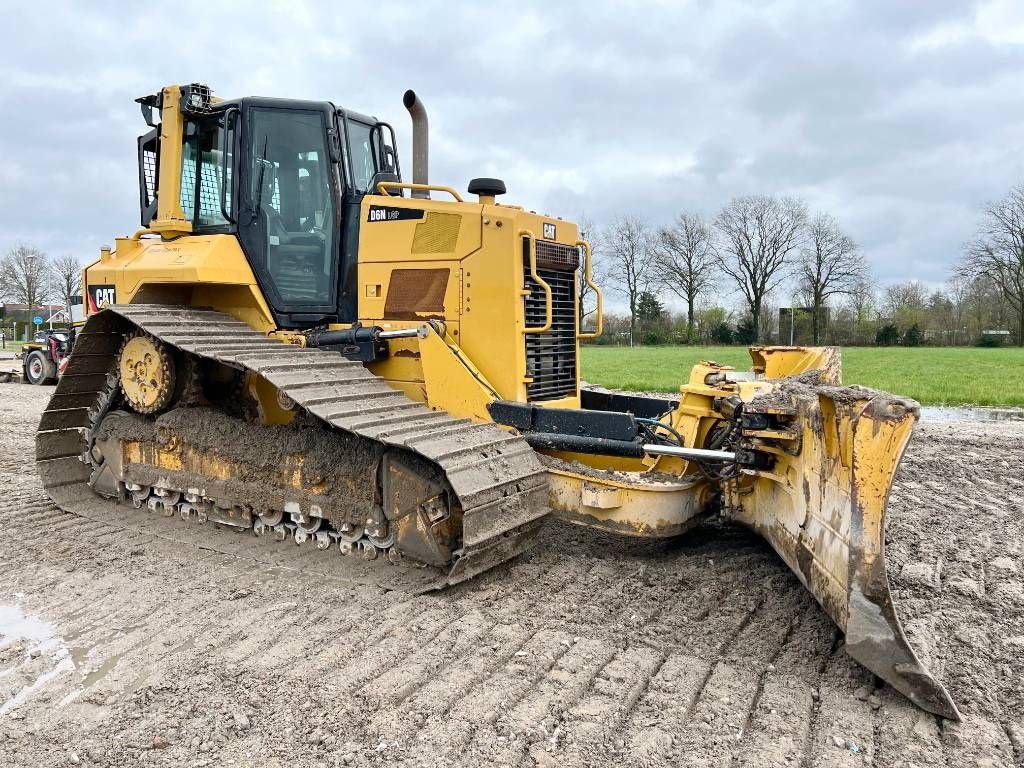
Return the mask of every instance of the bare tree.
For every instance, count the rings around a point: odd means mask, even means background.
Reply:
[[[635,217],[622,216],[604,231],[601,238],[604,268],[604,278],[609,290],[625,298],[628,304],[630,315],[630,344],[635,336],[640,295],[650,288],[653,253],[649,228],[643,221]]]
[[[811,323],[813,343],[818,344],[821,340],[820,316],[827,301],[833,296],[850,293],[867,271],[867,263],[853,239],[841,231],[837,221],[830,214],[820,213],[809,224],[804,246],[800,250],[797,266],[798,278],[811,303],[812,309]]]
[[[952,329],[951,343],[955,345],[961,340],[960,335],[961,331],[965,330],[968,301],[972,281],[954,273],[946,283],[946,293],[950,306]]]
[[[848,302],[853,313],[856,324],[861,325],[872,319],[877,306],[877,287],[871,275],[866,273],[857,280],[848,292]]]
[[[966,246],[964,258],[958,268],[958,274],[967,277],[984,277],[996,285],[1007,303],[1016,315],[1017,325],[1017,345],[1024,347],[1024,184],[1012,190],[1005,198],[987,206],[983,214],[982,221],[975,239]]]
[[[682,212],[672,226],[660,229],[653,243],[654,261],[659,273],[659,278],[664,287],[685,301],[687,308],[687,329],[686,340],[689,344],[693,339],[696,305],[711,283],[716,257],[713,229],[705,219],[698,214]]]
[[[51,280],[54,296],[59,298],[65,306],[70,322],[72,298],[79,295],[81,291],[82,266],[76,257],[70,254],[65,255],[54,258],[51,265]]]
[[[719,268],[735,281],[746,303],[751,319],[755,342],[761,339],[761,318],[765,297],[782,282],[787,273],[787,267],[793,254],[801,246],[808,213],[804,203],[794,198],[756,195],[735,198],[723,208],[715,218],[715,225],[724,239],[717,261]]]
[[[34,247],[23,244],[17,244],[10,249],[0,262],[0,280],[5,296],[17,303],[26,304],[30,315],[39,304],[47,299],[50,291],[50,274],[49,259],[45,253]]]
[[[895,321],[901,314],[923,310],[927,306],[929,293],[927,285],[917,280],[889,284],[884,290],[883,299],[883,307],[887,316]]]
[[[967,297],[967,314],[970,326],[975,334],[981,334],[984,330],[999,327],[999,319],[1002,315],[1002,306],[1003,300],[1001,292],[994,282],[983,276],[970,281]]]

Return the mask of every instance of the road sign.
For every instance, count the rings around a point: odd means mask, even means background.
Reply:
[[[38,316],[33,317],[33,322],[37,327],[42,325],[43,323],[43,319],[42,317],[37,315]]]

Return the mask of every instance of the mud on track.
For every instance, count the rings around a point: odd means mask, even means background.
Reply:
[[[959,726],[922,713],[847,658],[832,624],[765,544],[742,530],[710,523],[674,544],[632,544],[552,522],[541,545],[527,555],[447,592],[414,597],[332,577],[328,568],[298,566],[294,544],[269,544],[268,567],[246,554],[237,534],[211,532],[226,552],[156,536],[62,514],[47,502],[32,469],[33,431],[50,390],[11,384],[0,386],[0,557],[0,632],[17,627],[27,640],[0,639],[0,766],[118,765],[315,766],[356,765],[851,765],[1024,765],[1024,428],[1020,424],[964,423],[919,427],[891,499],[889,564],[906,624],[966,715]]]

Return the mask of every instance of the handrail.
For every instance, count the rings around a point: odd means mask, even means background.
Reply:
[[[429,184],[422,184],[405,182],[385,181],[380,181],[377,186],[379,192],[385,193],[387,189],[405,189],[425,191],[439,191],[448,193],[458,202],[464,202],[458,192],[454,189],[448,186]]]
[[[539,334],[548,332],[551,328],[553,323],[553,297],[551,287],[537,272],[536,240],[531,230],[523,229],[518,232],[520,239],[525,238],[529,241],[528,247],[530,275],[531,279],[541,287],[545,294],[546,320],[544,325],[537,327],[524,327],[523,332],[527,334]]]
[[[592,340],[601,336],[603,332],[603,294],[600,287],[594,282],[592,274],[592,254],[590,244],[584,240],[578,240],[575,245],[584,249],[584,278],[586,283],[594,292],[597,298],[597,326],[595,332],[577,333],[577,339],[586,340]],[[582,323],[582,311],[579,318]]]
[[[227,207],[228,167],[229,132],[231,133],[232,155],[234,155],[234,149],[233,145],[234,135],[233,129],[228,129],[234,115],[239,113],[239,108],[233,106],[226,109],[223,116],[223,125],[220,150],[221,154],[221,175],[219,193],[219,199],[221,214],[227,223],[237,224],[236,219],[229,212]],[[232,201],[237,209],[237,197],[232,189]],[[232,172],[232,186],[235,179]]]

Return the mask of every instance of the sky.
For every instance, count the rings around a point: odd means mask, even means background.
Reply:
[[[92,261],[100,246],[134,230],[139,220],[135,138],[146,130],[134,99],[171,83],[205,82],[222,98],[258,95],[325,100],[390,121],[396,128],[405,175],[411,175],[409,120],[400,100],[406,87],[415,89],[428,109],[431,129],[431,181],[463,189],[473,176],[499,176],[510,190],[504,201],[565,218],[587,217],[599,225],[625,213],[661,227],[684,209],[712,215],[733,196],[752,193],[797,195],[813,210],[830,211],[859,244],[882,284],[916,278],[939,285],[974,230],[980,207],[1024,181],[1024,100],[1024,3],[1017,0],[882,0],[619,2],[288,2],[27,3],[0,0],[0,254],[19,241]]]

